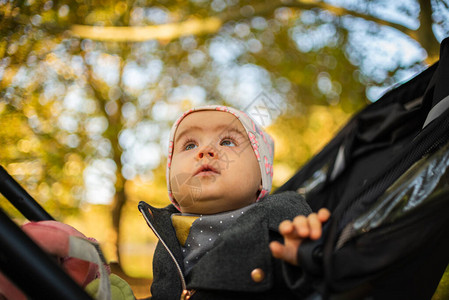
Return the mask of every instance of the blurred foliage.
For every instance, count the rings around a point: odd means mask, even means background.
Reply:
[[[167,204],[164,163],[170,125],[181,112],[193,106],[205,104],[229,104],[243,110],[264,97],[278,109],[268,129],[277,142],[274,185],[279,186],[327,142],[352,114],[374,100],[387,88],[426,68],[427,64],[436,60],[438,44],[449,32],[447,3],[443,1],[408,0],[400,1],[321,1],[179,0],[175,1],[117,0],[28,0],[22,1],[0,0],[0,162],[57,220],[66,220],[90,235],[98,237],[106,247],[109,259],[120,259],[118,248],[155,239],[142,234],[146,229],[134,229],[145,223],[137,215],[136,203],[141,199],[161,207]],[[20,221],[20,214],[2,200],[1,207]],[[104,210],[90,203],[111,205],[111,216],[104,215]]]
[[[287,112],[277,119],[275,123],[267,129],[274,138],[275,142],[275,153],[274,168],[273,189],[275,189],[284,183],[312,156],[324,147],[346,122],[352,114],[351,110],[345,112],[340,105],[328,107],[311,105],[308,109],[307,114],[303,114],[295,113],[295,111]]]

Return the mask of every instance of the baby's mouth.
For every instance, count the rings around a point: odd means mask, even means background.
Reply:
[[[219,170],[210,165],[205,164],[207,165],[202,165],[195,171],[194,176],[208,176],[220,174]]]

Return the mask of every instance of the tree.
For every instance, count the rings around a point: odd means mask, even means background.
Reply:
[[[232,2],[216,1],[212,5],[212,10],[203,10],[196,13],[203,18],[194,20],[189,19],[196,11],[187,11],[187,18],[176,23],[153,26],[146,26],[139,28],[121,28],[120,33],[115,26],[96,28],[86,25],[73,25],[72,28],[74,33],[80,36],[97,40],[132,41],[142,41],[154,39],[174,39],[184,35],[198,35],[204,33],[217,33],[226,22],[249,19],[255,16],[261,16],[269,18],[276,9],[289,7],[298,10],[320,10],[327,11],[338,17],[350,16],[362,19],[376,24],[393,28],[408,36],[420,44],[428,53],[428,62],[434,62],[438,57],[439,43],[433,32],[432,26],[434,25],[432,3],[424,0],[416,1],[419,7],[417,16],[415,11],[402,2],[397,6],[398,12],[418,19],[419,25],[415,30],[394,21],[389,21],[378,16],[378,9],[389,7],[388,1],[380,1],[374,3],[370,1],[359,1],[346,8],[343,0],[340,6],[323,1],[315,1],[291,0],[289,1],[272,1],[262,3],[258,1],[248,1],[243,4],[236,5]],[[447,7],[447,3],[440,1],[434,1],[434,6],[443,6]],[[436,24],[447,26],[443,23],[441,14],[438,14]],[[182,14],[186,17],[186,11]]]
[[[112,222],[117,235],[117,258],[119,262],[120,221],[122,210],[129,196],[126,190],[127,182],[139,176],[149,177],[164,159],[164,143],[169,127],[177,114],[193,105],[208,103],[227,103],[245,110],[263,94],[274,104],[282,116],[272,126],[280,141],[287,138],[283,133],[298,134],[300,142],[292,146],[305,149],[302,156],[281,155],[277,159],[280,165],[289,165],[290,173],[316,150],[314,141],[327,125],[309,117],[321,111],[322,106],[330,106],[335,112],[330,115],[334,129],[352,113],[367,103],[365,92],[372,101],[379,92],[435,61],[438,50],[438,41],[448,34],[447,3],[443,1],[407,1],[396,3],[389,1],[249,1],[226,0],[202,1],[167,1],[156,3],[139,0],[117,1],[108,0],[74,1],[35,0],[22,2],[5,1],[0,3],[0,25],[2,38],[0,44],[0,95],[3,100],[1,115],[9,129],[0,132],[2,144],[2,164],[23,180],[30,191],[40,199],[46,199],[44,205],[62,215],[75,212],[77,207],[88,201],[106,202],[112,198]],[[378,53],[377,45],[404,45],[414,50],[405,59],[398,48],[391,54]],[[302,130],[278,130],[287,126]],[[393,10],[388,19],[380,17]],[[396,43],[385,43],[393,37]]]

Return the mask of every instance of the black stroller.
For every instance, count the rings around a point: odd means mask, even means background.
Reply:
[[[333,212],[332,220],[328,223],[322,241],[300,248],[299,259],[306,269],[305,282],[313,285],[320,295],[337,299],[430,299],[449,261],[449,219],[446,214],[449,208],[449,38],[441,43],[440,61],[406,83],[395,88],[354,116],[327,146],[276,192],[295,190],[304,194],[314,211],[325,206]]]
[[[331,220],[325,225],[323,237],[319,241],[302,245],[298,256],[304,271],[301,284],[311,289],[309,299],[431,299],[449,261],[449,165],[449,38],[441,43],[440,61],[427,69],[408,82],[395,88],[354,116],[328,145],[276,192],[294,190],[304,195],[314,211],[326,206],[332,213]],[[0,210],[0,269],[21,289],[33,299],[92,299],[80,288]],[[1,168],[0,191],[30,220],[42,220],[52,218]]]

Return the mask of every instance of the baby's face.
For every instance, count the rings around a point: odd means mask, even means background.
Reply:
[[[179,205],[183,213],[211,214],[233,210],[243,207],[255,202],[262,186],[259,165],[245,130],[243,126],[237,118],[230,113],[217,111],[199,111],[187,115],[180,123],[175,133],[173,153],[170,172],[170,180],[173,196]]]

